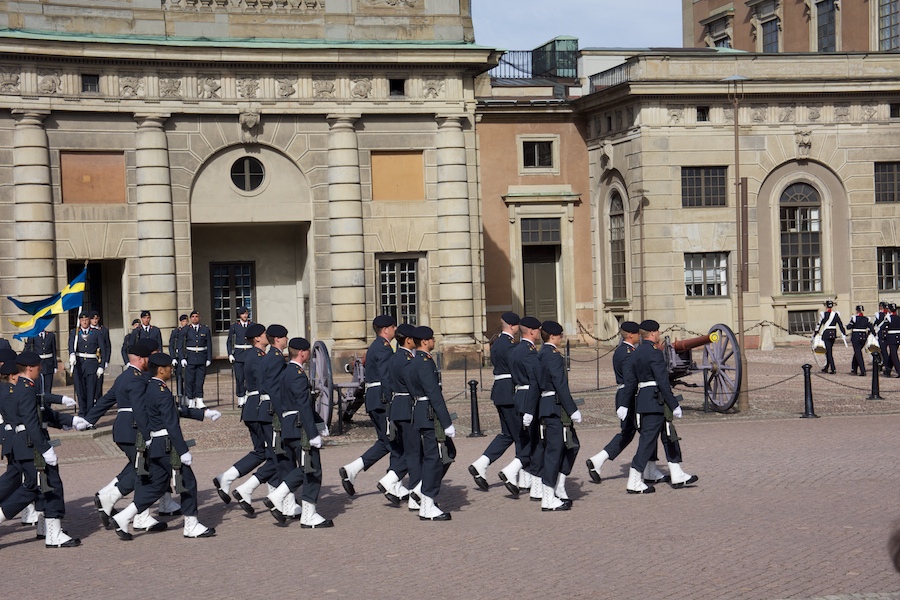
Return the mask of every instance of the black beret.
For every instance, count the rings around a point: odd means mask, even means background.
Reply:
[[[145,338],[139,341],[143,344],[149,349],[151,353],[157,352],[160,348],[159,349],[159,344],[155,339]]]
[[[91,319],[92,318],[99,316],[99,312],[97,310],[93,310],[88,313],[88,315]]]
[[[520,317],[516,313],[509,311],[511,312],[505,312],[501,317],[502,321],[510,325],[518,325],[520,322]]]
[[[625,321],[620,324],[620,329],[625,332],[635,334],[639,333],[639,327],[638,323],[631,321]]]
[[[140,340],[128,348],[128,353],[136,356],[145,358],[150,356],[153,352],[147,342],[151,340]]]
[[[134,319],[132,322],[132,326],[140,324],[140,319]]]
[[[658,322],[654,320],[646,320],[641,322],[639,326],[640,330],[647,331],[647,332],[658,331],[660,327]]]
[[[184,314],[183,314],[179,316],[179,321],[189,320],[188,319],[188,315]]]
[[[541,329],[541,322],[534,317],[530,316],[524,316],[520,321],[520,326],[530,329]]]
[[[387,315],[378,315],[373,321],[374,327],[382,328],[396,325],[396,321],[393,316]]]
[[[289,342],[289,348],[302,351],[311,349],[310,342],[304,338],[300,337],[295,337],[297,338],[292,338]]]
[[[243,306],[237,308],[236,313],[237,315],[241,315],[249,312],[248,308],[247,308]]]
[[[196,310],[192,310],[190,314],[191,316],[198,315],[198,317],[200,313]]]
[[[432,328],[425,326],[420,326],[415,328],[413,335],[413,339],[425,340],[434,338],[434,332]]]
[[[891,302],[888,306],[888,310],[893,312],[897,310],[897,306],[895,303]]]
[[[17,355],[15,351],[10,348],[4,348],[0,350],[0,362],[4,363],[9,362],[14,362]]]
[[[288,331],[284,326],[277,324],[271,324],[266,330],[266,334],[275,338],[287,337]]]
[[[824,304],[826,307],[830,308],[834,306],[834,302],[831,300],[826,300]]]
[[[37,353],[29,351],[24,351],[17,356],[15,360],[15,364],[22,366],[29,366],[31,367],[40,365],[41,360],[39,355]]]
[[[244,337],[247,339],[252,339],[257,337],[266,333],[266,329],[264,325],[258,323],[254,323],[248,327]]]
[[[541,329],[545,332],[550,335],[562,335],[563,331],[562,326],[558,322],[552,321],[544,321],[541,325]]]
[[[150,355],[149,360],[150,365],[159,367],[166,366],[171,366],[173,360],[171,356],[163,352]]]
[[[81,312],[79,315],[79,319],[84,318],[89,318],[92,316],[87,312]]]
[[[18,368],[15,360],[11,360],[7,361],[4,361],[2,365],[0,365],[0,375],[10,375],[14,374],[18,372]]]
[[[855,309],[858,312],[864,312],[864,306],[862,305],[857,305]]]
[[[400,336],[405,338],[414,337],[415,332],[416,328],[408,323],[404,323],[399,325],[397,329],[396,334]]]
[[[147,317],[151,316],[151,314],[149,310],[142,310],[140,314],[140,317],[144,317],[147,316]]]

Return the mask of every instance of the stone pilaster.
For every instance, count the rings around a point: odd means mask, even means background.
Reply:
[[[330,130],[328,154],[328,183],[331,278],[332,334],[335,349],[359,349],[366,347],[366,321],[363,230],[358,140],[354,125],[361,115],[329,115]]]
[[[138,259],[131,269],[137,278],[135,305],[129,307],[133,313],[144,309],[152,311],[154,323],[163,328],[171,327],[177,324],[177,296],[173,212],[167,137],[163,126],[169,115],[135,114],[138,127],[136,138],[136,189],[138,232]]]
[[[443,346],[474,344],[474,296],[467,167],[463,122],[467,115],[438,115],[437,152],[437,189],[438,205],[437,212],[438,234],[437,239],[438,247],[437,256],[439,279],[439,312],[441,316],[439,333],[443,336]]]
[[[50,175],[48,138],[42,122],[49,111],[25,110],[12,110],[13,116],[16,120],[14,135],[13,172],[15,191],[15,221],[16,293],[18,298],[27,300],[50,296],[59,292],[54,261],[55,236],[53,202]]]

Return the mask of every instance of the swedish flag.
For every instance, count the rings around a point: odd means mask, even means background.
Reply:
[[[81,307],[87,274],[87,267],[59,293],[45,299],[29,302],[22,302],[12,297],[8,297],[17,307],[32,316],[29,320],[18,322],[10,319],[11,323],[17,327],[26,330],[14,335],[14,338],[20,340],[40,334],[54,318],[58,314]]]

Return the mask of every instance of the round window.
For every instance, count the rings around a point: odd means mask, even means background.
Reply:
[[[247,156],[239,159],[231,166],[231,179],[235,186],[241,190],[248,192],[255,190],[260,187],[263,181],[265,173],[264,166],[258,159]]]

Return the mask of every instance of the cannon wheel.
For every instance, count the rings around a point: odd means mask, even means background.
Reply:
[[[706,398],[713,409],[720,412],[724,412],[732,408],[738,397],[741,384],[743,366],[740,351],[735,334],[727,325],[717,324],[710,328],[709,333],[719,332],[718,340],[712,341],[704,346],[704,378]]]
[[[312,390],[315,397],[315,410],[330,429],[333,410],[334,383],[330,357],[327,347],[322,341],[316,341],[312,348],[310,363],[310,375]]]

